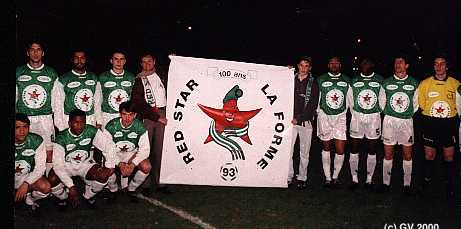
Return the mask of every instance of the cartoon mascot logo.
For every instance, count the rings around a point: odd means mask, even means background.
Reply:
[[[243,96],[243,92],[236,84],[225,96],[223,100],[223,108],[219,109],[213,108],[198,104],[199,108],[208,116],[213,119],[209,129],[209,134],[204,143],[205,144],[211,141],[215,141],[219,145],[227,149],[232,154],[232,160],[239,160],[237,159],[245,160],[245,156],[242,148],[230,137],[238,137],[240,138],[252,146],[252,143],[248,134],[249,124],[248,120],[252,118],[260,112],[262,108],[249,111],[240,111],[237,105],[237,99]]]

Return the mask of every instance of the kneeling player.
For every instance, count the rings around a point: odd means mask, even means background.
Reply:
[[[50,185],[47,179],[43,176],[45,171],[46,153],[45,144],[42,138],[38,135],[33,133],[29,133],[30,121],[26,115],[21,113],[17,113],[15,121],[15,200],[16,202],[23,201],[28,205],[33,213],[38,213],[38,209],[39,205],[34,201],[47,197],[50,191]]]
[[[109,177],[113,174],[115,166],[114,159],[110,157],[116,149],[114,144],[99,130],[93,126],[86,124],[86,117],[85,112],[75,109],[69,113],[69,127],[58,134],[54,146],[54,150],[53,169],[50,173],[48,178],[52,186],[52,194],[61,200],[59,206],[65,206],[67,197],[74,207],[78,206],[79,198],[79,194],[77,189],[72,180],[72,176],[80,176],[86,183],[85,191],[83,196],[90,208],[95,208],[95,201],[94,197],[98,192],[102,190],[107,183]],[[95,163],[89,151],[93,145],[102,151],[107,160],[106,163],[107,168],[101,166]],[[65,186],[69,189],[67,193]]]
[[[150,172],[151,168],[151,165],[148,159],[150,150],[148,134],[142,122],[136,118],[136,113],[134,109],[134,103],[127,101],[119,105],[120,118],[112,119],[105,127],[106,134],[110,134],[112,140],[117,146],[119,150],[116,154],[116,160],[122,176],[121,180],[122,188],[128,187],[128,192],[131,197],[135,197],[135,191],[144,181]],[[116,181],[116,174],[113,174],[109,179],[108,186],[112,194],[118,191],[118,185]],[[128,186],[128,184],[128,177],[132,175],[135,167],[138,169]],[[133,198],[131,199],[134,201],[137,199]]]

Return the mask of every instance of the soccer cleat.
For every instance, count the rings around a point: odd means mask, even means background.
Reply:
[[[64,211],[67,209],[68,203],[67,205],[67,200],[60,200],[58,199],[55,203],[59,210],[60,211]]]
[[[116,199],[116,193],[118,192],[111,192],[108,190],[104,190],[101,194],[103,199],[107,201],[109,203],[113,203]]]
[[[325,180],[325,182],[323,186],[326,188],[330,189],[331,188],[332,188],[331,180]]]
[[[150,197],[152,194],[152,190],[149,188],[143,188],[140,193],[144,196],[146,197]]]
[[[365,185],[365,189],[370,192],[372,192],[374,189],[375,184],[373,183],[366,183]]]
[[[130,202],[134,203],[138,203],[139,201],[138,196],[137,198],[137,193],[134,191],[127,191],[128,196],[130,200]]]
[[[28,208],[29,214],[33,217],[40,217],[41,213],[40,212],[40,206],[36,203],[31,204],[33,205],[28,205],[29,209]]]
[[[426,190],[431,186],[432,180],[431,178],[424,178],[423,181],[422,187],[424,191]]]
[[[413,189],[409,186],[405,185],[407,186],[403,186],[403,192],[406,196],[410,196],[413,195]]]
[[[95,197],[93,197],[89,199],[84,198],[86,204],[89,209],[96,209],[96,201]]]
[[[359,183],[355,182],[352,182],[349,186],[349,190],[351,191],[355,191],[359,186]]]
[[[307,188],[307,182],[305,181],[298,180],[297,183],[297,188],[298,190],[302,190]]]
[[[337,189],[341,188],[342,184],[339,180],[340,179],[332,179],[332,188]]]
[[[378,186],[377,186],[375,190],[378,193],[385,193],[390,191],[390,185],[382,184]]]

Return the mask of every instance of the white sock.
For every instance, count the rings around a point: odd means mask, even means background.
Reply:
[[[324,173],[325,177],[327,181],[331,181],[331,176],[330,163],[331,165],[330,151],[326,151],[322,150],[322,161]]]
[[[138,170],[135,175],[134,177],[131,181],[128,187],[128,191],[135,191],[144,181],[149,174],[144,173],[140,170]]]
[[[376,155],[372,155],[368,154],[367,159],[367,176],[366,183],[372,183],[372,177],[373,179],[374,172],[376,165]]]
[[[128,178],[130,177],[125,177],[121,176],[120,181],[121,185],[121,189],[123,189],[127,187],[128,187]]]
[[[32,191],[32,192],[27,194],[25,201],[26,204],[28,205],[32,205],[38,200],[46,197],[50,194],[45,194],[39,191]]]
[[[351,152],[349,161],[350,167],[350,169],[352,177],[353,182],[358,183],[358,170],[359,156],[358,152],[357,154],[352,154]]]
[[[341,170],[342,166],[343,166],[344,158],[344,153],[343,155],[335,154],[334,163],[334,168],[333,179],[337,179]]]
[[[85,188],[85,192],[83,195],[83,197],[87,199],[91,199],[93,197],[104,188],[104,186],[108,183],[101,183],[97,181],[91,181],[88,186],[88,183]]]
[[[412,160],[403,160],[403,164],[404,178],[404,186],[410,186],[411,182],[412,168]]]
[[[109,177],[107,185],[110,191],[113,192],[117,192],[118,190],[118,186],[115,172],[114,174],[113,174]]]
[[[393,164],[393,160],[388,160],[384,159],[383,162],[383,183],[386,185],[390,185],[391,177],[391,173]]]
[[[68,194],[63,183],[61,183],[56,186],[51,188],[51,193],[57,198],[61,200],[63,200],[67,199],[68,195]]]

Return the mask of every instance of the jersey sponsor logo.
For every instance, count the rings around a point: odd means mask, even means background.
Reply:
[[[363,87],[364,86],[364,82],[357,82],[353,84],[353,87]]]
[[[396,85],[391,84],[391,85],[386,86],[386,89],[391,90],[395,90],[399,87]]]
[[[380,87],[380,84],[377,82],[371,82],[367,84],[371,87]]]
[[[28,108],[35,109],[41,108],[45,103],[47,99],[47,93],[43,87],[39,85],[35,84],[33,84],[28,86],[23,90],[22,94],[22,98],[23,102]]]
[[[346,82],[342,81],[338,82],[337,81],[337,85],[342,87],[346,87],[348,84]]]
[[[124,136],[123,135],[123,133],[119,131],[117,131],[114,135],[115,138],[120,137]]]
[[[393,94],[390,99],[390,105],[393,110],[398,113],[402,113],[408,110],[410,102],[410,100],[407,94],[402,92],[398,92],[394,94]]]
[[[18,81],[25,82],[25,81],[29,81],[33,78],[31,76],[27,75],[22,75],[18,77]]]
[[[327,106],[333,109],[337,109],[341,107],[343,103],[344,97],[344,96],[343,92],[337,89],[332,89],[334,90],[330,90],[326,95],[326,102]]]
[[[415,89],[415,87],[411,85],[404,85],[402,88],[405,90],[411,91]]]
[[[322,83],[322,87],[329,87],[333,85],[333,83],[328,81]]]
[[[122,81],[121,84],[123,87],[128,87],[132,86],[132,83],[129,81]]]
[[[109,95],[108,102],[111,108],[116,111],[118,112],[119,108],[119,105],[123,102],[127,101],[129,99],[128,94],[125,90],[121,89],[115,89],[117,90],[113,90]]]
[[[35,150],[31,149],[28,149],[24,150],[21,154],[24,156],[31,156],[35,154]]]
[[[377,102],[377,96],[374,91],[373,91],[369,89],[365,89],[367,90],[362,90],[358,95],[356,99],[357,99],[359,107],[363,109],[368,110],[374,108]]]
[[[87,151],[81,150],[76,150],[66,155],[65,160],[65,162],[70,163],[74,165],[77,165],[81,163],[86,161],[88,158],[89,154]]]
[[[433,97],[437,97],[441,94],[438,92],[428,92],[428,97],[433,98]]]
[[[38,81],[43,82],[51,82],[51,78],[47,76],[38,76],[37,79]]]
[[[67,85],[68,88],[75,88],[80,86],[82,84],[79,82],[73,81],[75,82],[72,82],[68,84]]]
[[[121,153],[130,152],[134,151],[136,147],[135,146],[134,144],[128,141],[120,141],[116,143],[117,148],[121,151],[118,151]]]
[[[16,177],[20,177],[25,175],[29,173],[31,169],[31,165],[25,160],[17,160],[19,161],[15,161],[15,175]]]
[[[87,80],[86,79],[85,84],[91,86],[96,84],[95,80]]]
[[[432,117],[442,118],[446,118],[450,116],[451,112],[451,110],[450,106],[447,102],[439,100],[433,103],[430,110],[430,113]]]
[[[66,151],[70,151],[76,148],[76,145],[74,144],[69,144],[67,145],[66,146]]]
[[[116,86],[116,82],[111,81],[107,81],[109,82],[104,83],[104,87],[108,88],[115,87]]]
[[[132,132],[128,134],[128,138],[137,138],[138,134],[134,132]]]
[[[77,108],[85,112],[90,111],[93,106],[93,94],[91,90],[87,89],[81,89],[79,90],[78,90],[74,97],[74,103]]]
[[[87,145],[91,142],[91,138],[85,138],[87,139],[83,139],[83,140],[79,142],[79,145],[83,146]]]

